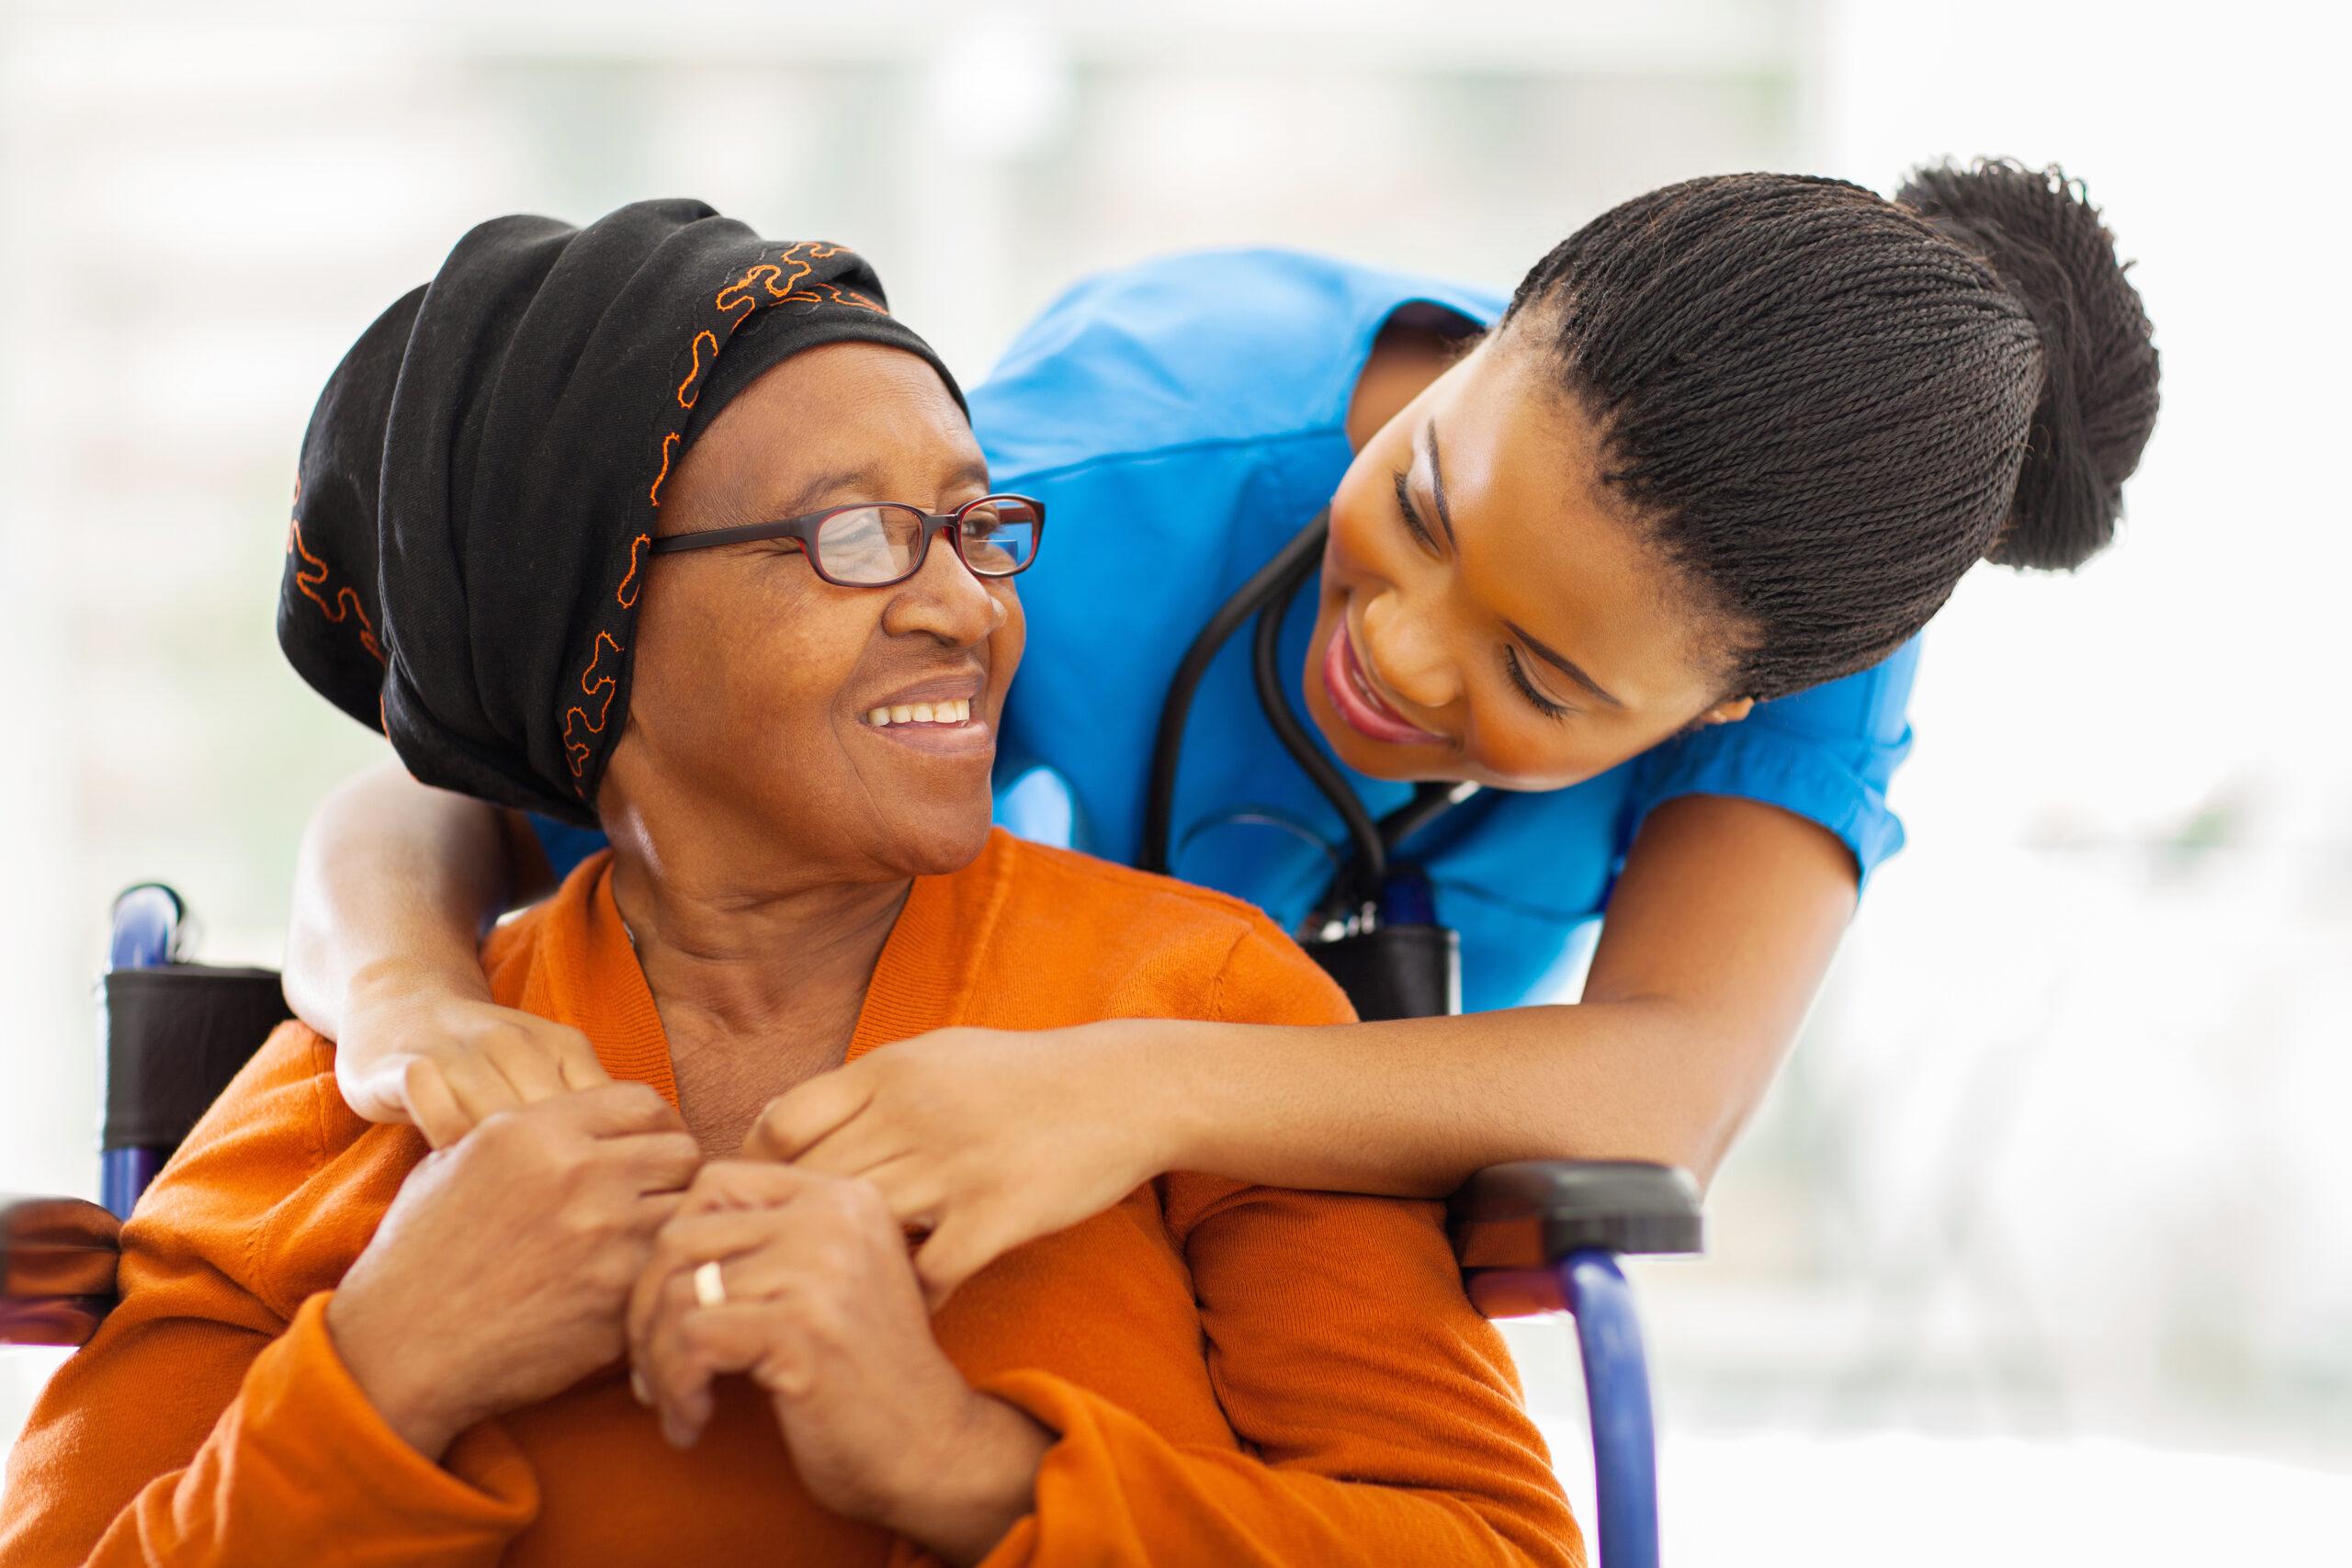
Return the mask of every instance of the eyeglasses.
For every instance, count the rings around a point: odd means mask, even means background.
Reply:
[[[819,578],[842,587],[884,587],[908,581],[922,568],[933,536],[944,533],[966,567],[980,578],[1008,578],[1023,571],[1036,558],[1045,519],[1044,502],[1029,497],[998,493],[982,497],[948,513],[933,513],[906,503],[865,502],[839,506],[795,518],[658,538],[651,546],[654,553],[668,553],[765,540],[797,540]]]

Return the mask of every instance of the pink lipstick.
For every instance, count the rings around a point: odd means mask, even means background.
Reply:
[[[1321,672],[1328,694],[1342,721],[1368,738],[1389,744],[1416,745],[1442,744],[1442,738],[1409,723],[1380,694],[1371,682],[1355,649],[1344,617],[1336,625],[1322,662]]]

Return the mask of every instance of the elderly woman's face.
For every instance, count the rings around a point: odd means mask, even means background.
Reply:
[[[866,880],[955,871],[980,852],[990,819],[989,777],[1002,699],[1023,651],[1025,623],[1012,582],[975,578],[945,538],[937,536],[920,572],[888,588],[843,588],[820,581],[793,541],[757,542],[653,557],[639,606],[628,725],[609,768],[605,814],[632,817],[656,854],[680,855],[689,842],[748,874],[779,864],[819,880]],[[911,354],[874,344],[843,342],[796,355],[738,396],[695,442],[662,490],[659,530],[666,536],[790,517],[855,502],[901,502],[941,513],[987,493],[986,465],[965,415],[931,367]],[[874,710],[930,704],[934,722],[873,725]],[[967,702],[969,717],[957,723],[943,705]]]

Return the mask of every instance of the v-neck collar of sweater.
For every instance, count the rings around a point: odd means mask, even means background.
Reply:
[[[582,863],[536,915],[533,950],[520,997],[500,1000],[581,1030],[614,1077],[647,1083],[675,1106],[678,1096],[668,1043],[658,1010],[612,893],[612,855],[606,851]],[[975,862],[953,874],[916,878],[879,955],[847,1050],[846,1061],[889,1043],[955,1023],[962,1014],[993,934],[1012,849],[1010,837],[998,829]]]

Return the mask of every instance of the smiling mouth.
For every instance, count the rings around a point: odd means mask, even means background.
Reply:
[[[911,724],[936,727],[951,727],[967,724],[971,718],[969,699],[938,701],[876,706],[864,716],[864,722],[874,728]]]
[[[984,677],[929,682],[899,694],[908,699],[876,705],[858,713],[859,727],[900,748],[943,755],[986,758],[994,751],[995,733],[986,713]]]
[[[1408,722],[1373,686],[1355,649],[1343,616],[1335,626],[1323,660],[1321,674],[1333,707],[1344,724],[1371,739],[1396,746],[1442,744],[1444,739]]]

